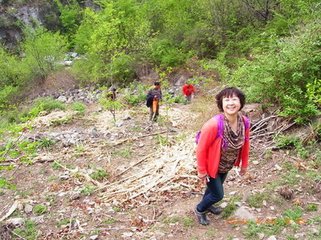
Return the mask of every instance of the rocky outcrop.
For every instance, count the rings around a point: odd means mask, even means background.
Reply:
[[[1,0],[0,15],[0,42],[10,49],[12,49],[21,41],[22,37],[22,26],[28,26],[33,27],[38,24],[39,24],[50,30],[57,30],[59,27],[59,12],[57,7],[54,1],[36,1],[30,2],[23,4],[16,1],[9,1]]]

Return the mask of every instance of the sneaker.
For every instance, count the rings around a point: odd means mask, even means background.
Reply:
[[[213,214],[218,215],[222,213],[223,209],[220,207],[216,207],[212,205],[212,206],[209,207],[208,210],[210,212]]]
[[[209,221],[206,215],[206,212],[199,212],[196,207],[194,210],[194,212],[197,218],[199,223],[202,225],[209,225]]]

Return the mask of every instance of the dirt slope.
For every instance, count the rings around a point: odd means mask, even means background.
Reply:
[[[299,185],[287,185],[294,195],[287,200],[279,194],[279,188],[272,184],[281,184],[278,179],[284,171],[284,162],[297,163],[295,159],[279,152],[264,152],[253,142],[249,172],[244,178],[232,171],[225,184],[225,198],[221,204],[225,209],[223,214],[219,216],[209,215],[212,224],[205,227],[198,224],[193,214],[193,209],[202,196],[203,186],[196,177],[194,136],[197,129],[205,121],[197,109],[197,98],[189,105],[174,105],[169,108],[161,106],[161,117],[157,123],[151,124],[148,120],[148,110],[144,105],[117,113],[117,121],[114,125],[111,113],[102,110],[97,104],[88,105],[85,114],[80,115],[73,111],[55,112],[35,119],[29,123],[33,128],[20,134],[22,139],[55,139],[55,144],[38,151],[31,164],[14,161],[15,169],[11,171],[2,171],[1,175],[15,184],[16,189],[4,189],[0,198],[2,225],[0,233],[1,239],[51,239],[172,239],[180,240],[229,239],[320,239],[320,208],[313,211],[306,211],[297,219],[290,218],[290,222],[281,224],[277,230],[278,223],[275,219],[283,216],[284,211],[298,206],[304,209],[312,203],[319,207],[319,199],[315,191],[310,192],[305,189],[299,172],[292,176]],[[248,225],[248,219],[252,219],[263,225]],[[27,229],[26,221],[35,223],[35,227]],[[233,215],[235,210],[241,210],[240,215]],[[11,233],[14,228],[22,231]],[[10,207],[15,210],[11,215]]]

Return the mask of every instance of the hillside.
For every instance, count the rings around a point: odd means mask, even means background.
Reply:
[[[307,129],[294,129],[290,122],[282,121],[272,114],[262,113],[252,106],[246,106],[247,112],[252,118],[252,143],[249,173],[242,178],[232,170],[225,185],[225,197],[221,204],[225,211],[219,216],[210,215],[211,224],[205,227],[198,224],[193,213],[193,208],[202,195],[203,187],[197,177],[195,165],[195,148],[194,137],[197,130],[215,111],[214,103],[204,100],[207,94],[216,91],[214,87],[207,92],[203,90],[189,105],[175,104],[161,106],[159,123],[151,124],[148,120],[148,108],[142,105],[121,110],[116,114],[117,122],[114,124],[110,113],[102,108],[96,100],[88,101],[96,93],[89,89],[77,90],[77,94],[82,94],[85,106],[85,111],[76,111],[68,107],[64,110],[45,112],[25,123],[20,125],[19,130],[10,129],[2,134],[2,153],[0,186],[1,222],[0,239],[174,239],[178,240],[225,239],[321,239],[320,201],[321,197],[320,171],[320,153],[304,158],[298,156],[292,148],[282,150],[271,140],[270,136],[277,133],[300,133],[301,137],[307,138],[311,132]],[[67,95],[66,91],[59,95]],[[68,106],[74,104],[71,100]]]

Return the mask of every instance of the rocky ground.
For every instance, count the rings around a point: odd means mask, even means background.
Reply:
[[[0,206],[0,218],[1,224],[0,239],[158,239],[194,240],[209,239],[321,239],[320,201],[321,197],[320,170],[320,154],[305,160],[292,154],[291,150],[275,150],[258,132],[264,128],[259,123],[270,123],[264,115],[256,113],[257,130],[253,129],[251,157],[249,172],[241,178],[234,169],[229,175],[225,185],[225,199],[219,204],[225,209],[221,215],[208,215],[212,223],[208,226],[202,226],[197,223],[192,210],[201,198],[204,187],[197,177],[194,140],[195,132],[210,115],[209,110],[205,118],[201,111],[205,109],[213,109],[213,104],[200,106],[201,99],[196,98],[190,105],[177,104],[161,107],[161,116],[157,123],[148,122],[148,109],[143,105],[116,112],[116,124],[110,113],[102,109],[93,96],[97,93],[86,94],[79,96],[79,91],[71,96],[59,96],[61,101],[72,103],[76,98],[86,104],[86,111],[82,114],[72,110],[56,111],[38,117],[27,123],[27,127],[14,138],[10,139],[9,134],[4,134],[3,144],[11,140],[13,146],[26,141],[47,143],[46,147],[37,149],[31,160],[23,160],[22,156],[1,162],[3,167],[10,164],[13,168],[0,170],[1,179],[7,179],[13,187],[1,187]]]

